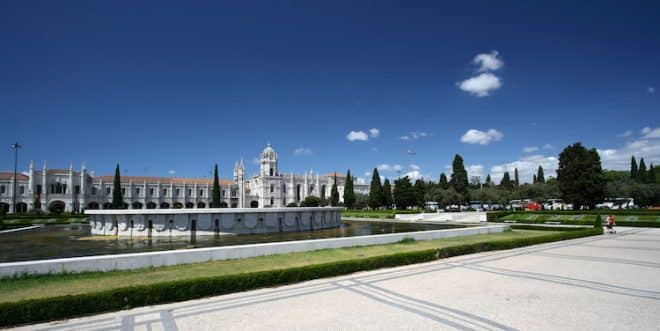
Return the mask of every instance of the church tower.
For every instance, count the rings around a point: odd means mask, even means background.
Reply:
[[[278,172],[277,168],[278,164],[278,158],[276,153],[269,143],[266,148],[262,151],[260,159],[260,173],[261,177],[274,176],[278,176]]]

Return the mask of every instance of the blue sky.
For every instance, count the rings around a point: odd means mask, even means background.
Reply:
[[[252,162],[269,140],[279,154],[281,171],[352,172],[363,177],[377,165],[388,178],[407,173],[436,180],[457,153],[461,153],[472,175],[500,177],[502,170],[520,167],[522,180],[531,180],[531,172],[542,164],[552,172],[560,149],[576,141],[600,149],[605,168],[626,169],[631,153],[660,165],[660,41],[660,2],[472,2],[467,5],[437,2],[284,1],[184,2],[17,1],[0,3],[0,109],[2,116],[0,139],[7,147],[0,160],[0,170],[13,168],[12,141],[21,142],[20,167],[26,170],[28,160],[54,168],[79,167],[83,161],[98,174],[110,174],[116,162],[131,175],[153,175],[191,177],[208,176],[213,163],[218,162],[222,177],[230,177],[234,160],[244,157],[252,174],[257,168]]]

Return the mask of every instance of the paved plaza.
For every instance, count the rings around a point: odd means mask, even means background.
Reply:
[[[57,330],[438,330],[453,329],[478,330],[660,330],[660,229],[619,228],[617,235],[607,235],[527,247],[513,250],[469,255],[428,263],[361,273],[285,286],[177,303],[147,307],[26,327],[22,329]]]

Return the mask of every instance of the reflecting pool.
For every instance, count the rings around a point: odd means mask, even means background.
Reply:
[[[465,227],[460,225],[417,224],[386,222],[366,222],[342,221],[342,227],[315,231],[274,233],[253,235],[234,235],[162,237],[148,238],[128,238],[101,236],[92,236],[89,225],[83,224],[49,225],[38,229],[0,235],[0,262],[23,261],[58,258],[110,254],[127,253],[222,246],[272,242],[342,237],[445,229]]]

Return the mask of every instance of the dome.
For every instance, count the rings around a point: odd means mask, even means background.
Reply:
[[[266,159],[275,160],[277,159],[277,155],[274,149],[268,144],[266,148],[262,151],[261,155],[261,159]]]

